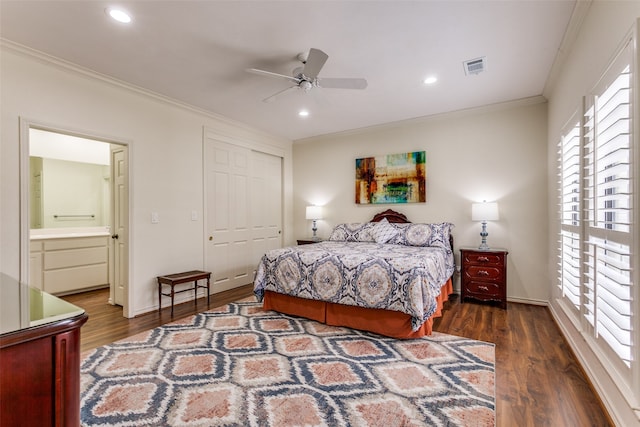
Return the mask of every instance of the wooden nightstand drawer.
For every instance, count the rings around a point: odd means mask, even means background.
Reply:
[[[489,265],[493,265],[502,266],[504,263],[504,253],[496,253],[474,252],[470,252],[466,254],[464,261],[470,264]]]
[[[500,280],[503,274],[502,268],[487,266],[483,266],[469,265],[464,271],[465,275],[472,279],[495,280]]]
[[[499,303],[501,307],[506,309],[507,305],[507,263],[506,263],[508,251],[501,249],[482,250],[466,248],[462,248],[461,253],[461,301],[464,302],[466,298],[471,298],[483,301],[495,301]]]
[[[496,283],[488,282],[482,282],[478,281],[470,280],[467,284],[466,288],[467,296],[473,297],[476,296],[482,299],[491,299],[500,300],[501,288],[500,284]]]

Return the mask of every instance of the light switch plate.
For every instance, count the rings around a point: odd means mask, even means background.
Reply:
[[[198,219],[198,211],[194,210],[192,211],[191,212],[191,220],[193,221],[197,221]]]
[[[152,224],[156,224],[159,223],[159,216],[158,212],[152,212],[151,215],[151,222]]]

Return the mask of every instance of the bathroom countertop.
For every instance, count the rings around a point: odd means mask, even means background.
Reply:
[[[87,227],[85,228],[66,228],[44,229],[32,229],[30,233],[30,240],[34,241],[39,240],[66,238],[90,237],[103,236],[108,236],[111,234],[109,230],[103,227],[94,228],[92,227]]]

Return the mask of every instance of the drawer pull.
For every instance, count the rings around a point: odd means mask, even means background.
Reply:
[[[486,286],[478,286],[479,289],[485,291],[489,291],[489,288]]]
[[[485,256],[482,256],[478,258],[478,261],[481,262],[489,262],[489,258]]]
[[[479,272],[478,270],[478,275],[481,276],[489,276],[489,272],[485,270],[480,270]]]

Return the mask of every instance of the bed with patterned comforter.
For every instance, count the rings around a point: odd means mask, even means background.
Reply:
[[[269,251],[262,258],[257,268],[254,284],[254,293],[260,302],[265,297],[289,298],[294,304],[288,303],[283,311],[312,318],[305,313],[305,305],[310,302],[322,302],[334,307],[358,307],[366,310],[375,309],[374,321],[382,313],[395,312],[402,313],[410,318],[410,329],[415,332],[441,308],[448,295],[440,295],[446,283],[451,291],[451,277],[455,269],[455,264],[450,237],[451,224],[393,224],[383,221],[382,223],[342,224],[335,227],[329,240],[313,244],[282,248]],[[362,310],[357,314],[362,317]]]
[[[406,313],[412,317],[413,330],[417,330],[427,318],[431,317],[436,311],[436,300],[442,286],[452,274],[454,267],[453,254],[442,247],[421,247],[362,242],[327,241],[314,244],[284,248],[270,251],[264,255],[257,270],[253,292],[261,302],[265,290],[307,299],[324,301],[353,306],[384,309]]]

